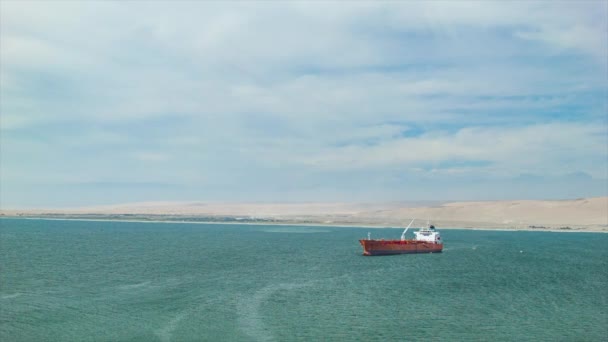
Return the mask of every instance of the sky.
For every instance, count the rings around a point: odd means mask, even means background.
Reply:
[[[0,208],[48,208],[151,201],[264,202],[359,202],[437,200],[561,199],[608,195],[608,1],[553,1],[305,2],[99,1],[2,1],[0,8]]]

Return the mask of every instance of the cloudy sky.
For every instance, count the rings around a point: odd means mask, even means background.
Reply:
[[[144,201],[366,201],[570,198],[608,195],[608,2],[483,2],[308,2],[284,4],[277,2],[151,2],[1,1],[0,6],[0,113],[0,206],[5,207],[56,207]]]

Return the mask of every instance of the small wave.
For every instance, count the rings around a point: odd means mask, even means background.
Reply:
[[[241,296],[237,304],[238,321],[241,329],[250,337],[256,341],[271,341],[275,340],[274,338],[265,325],[260,311],[261,305],[279,291],[290,291],[308,286],[311,284],[291,283],[281,283],[283,284],[270,285],[259,290],[252,296]]]
[[[2,300],[15,298],[20,296],[23,294],[21,293],[12,293],[14,294],[9,294],[0,296],[0,297]]]
[[[136,289],[144,287],[147,287],[151,283],[148,281],[144,282],[135,284],[130,284],[118,286],[118,289],[123,290],[127,290]]]
[[[301,234],[320,233],[327,233],[331,232],[327,230],[313,229],[299,228],[295,229],[283,228],[277,228],[275,229],[266,229],[262,230],[262,232],[271,233],[294,233]]]
[[[185,312],[177,315],[173,318],[163,327],[155,332],[155,333],[159,338],[162,342],[167,342],[171,341],[173,332],[177,327],[180,321],[184,319],[186,317],[186,313]]]
[[[447,247],[443,248],[443,251],[447,251],[466,250],[477,250],[478,246],[479,245],[471,245],[467,246],[455,246]]]

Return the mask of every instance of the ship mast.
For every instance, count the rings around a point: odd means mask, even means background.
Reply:
[[[405,240],[405,235],[407,231],[411,226],[415,220],[416,219],[412,219],[412,220],[408,226],[406,227],[401,236],[401,239],[402,241]]]

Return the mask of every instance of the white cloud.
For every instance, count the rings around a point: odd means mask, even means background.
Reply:
[[[154,152],[139,152],[134,155],[136,159],[143,161],[150,162],[162,162],[166,161],[170,159],[168,155],[162,153]]]
[[[565,28],[559,27],[544,27],[531,31],[525,31],[517,32],[515,36],[525,39],[543,42],[558,49],[576,51],[582,52],[595,58],[600,63],[604,63],[608,54],[608,37],[607,28],[601,26],[597,27],[577,25]]]
[[[435,170],[436,174],[489,174],[502,178],[524,173],[584,172],[605,179],[606,133],[605,114],[606,68],[606,3],[500,2],[385,2],[261,3],[157,2],[5,2],[0,2],[0,96],[4,180],[36,179],[43,164],[47,181],[78,178],[78,174],[110,180],[132,181],[144,173],[150,183],[176,174],[185,183],[239,182],[243,163],[253,177],[283,172],[320,184],[331,184],[334,172],[352,172],[387,177],[381,168]],[[489,161],[489,165],[447,166],[452,160]]]
[[[587,172],[595,177],[604,178],[608,170],[606,163],[601,162],[607,156],[608,136],[606,127],[584,124],[566,124],[558,123],[509,128],[483,127],[474,127],[464,128],[454,133],[430,131],[419,137],[403,137],[383,140],[376,144],[366,145],[352,144],[347,146],[327,147],[294,157],[293,161],[324,169],[372,169],[397,166],[410,169],[416,165],[436,165],[441,162],[458,162],[462,163],[482,161],[491,163],[477,168],[469,168],[455,167],[458,171],[489,172],[495,175],[512,177],[524,172],[552,175],[557,175],[581,171]],[[290,159],[286,154],[283,159]]]

